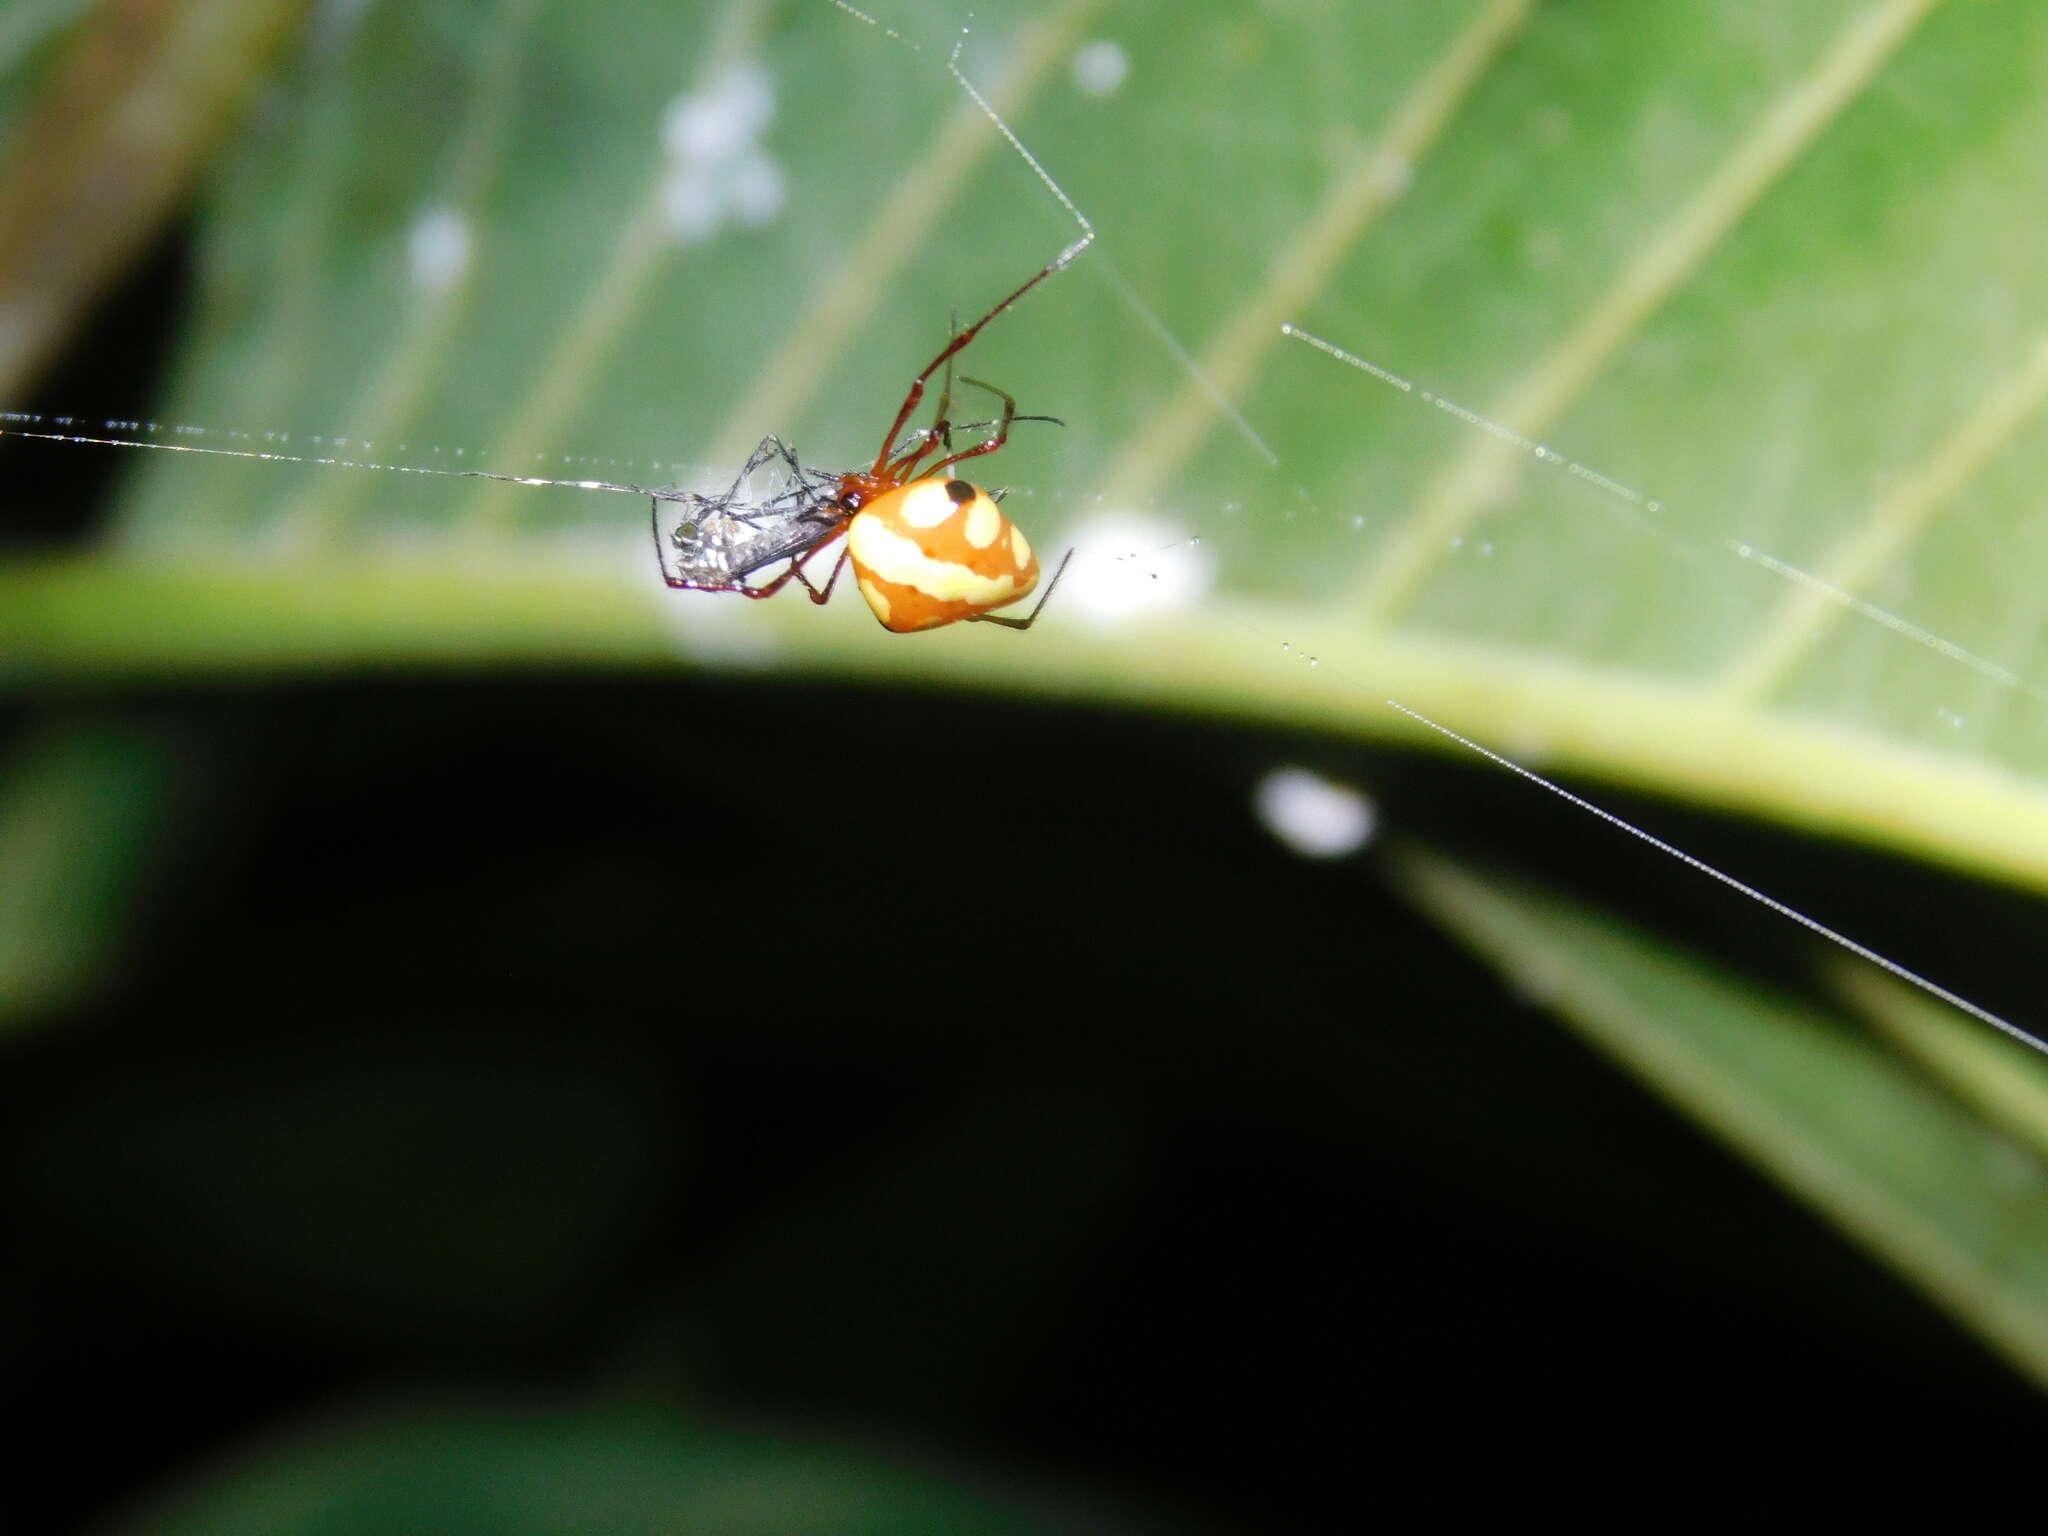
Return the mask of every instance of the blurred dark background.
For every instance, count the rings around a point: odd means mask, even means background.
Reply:
[[[1245,802],[1264,764],[1314,744],[954,698],[544,677],[398,680],[89,701],[96,717],[175,765],[125,973],[104,999],[15,1040],[0,1105],[11,1244],[0,1345],[21,1455],[6,1495],[21,1529],[69,1529],[339,1409],[449,1394],[520,1405],[637,1399],[961,1461],[1000,1481],[1103,1490],[1184,1529],[1348,1529],[1365,1484],[1390,1508],[1468,1504],[1440,1467],[1464,1454],[1526,1467],[1492,1505],[1569,1489],[1589,1458],[1668,1475],[1707,1443],[1767,1457],[1899,1444],[1938,1468],[2036,1422],[2033,1397],[1888,1277],[1587,1054],[1375,887],[1370,860],[1305,865],[1255,827]],[[1403,833],[1454,828],[1491,851],[1570,864],[1588,889],[1697,923],[1702,893],[1509,786],[1435,761],[1356,760]],[[1740,935],[1723,910],[1723,939],[1768,966],[1775,934]],[[1788,878],[1762,841],[1722,828],[1728,848]]]

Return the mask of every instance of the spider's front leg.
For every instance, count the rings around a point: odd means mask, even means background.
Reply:
[[[992,436],[972,447],[946,457],[930,466],[924,473],[936,475],[965,460],[995,452],[1005,446],[1011,428],[1017,417],[1016,400],[1008,392],[978,379],[963,378],[962,382],[985,390],[999,398],[1003,407],[1000,419]]]

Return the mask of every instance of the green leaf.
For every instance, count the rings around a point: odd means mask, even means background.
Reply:
[[[1918,1287],[2037,1382],[2048,1383],[2048,1168],[1996,1118],[1988,1121],[1913,1074],[1889,1053],[1817,1012],[1721,971],[1605,913],[1479,873],[1436,855],[1412,850],[1393,862],[1397,887],[1526,994],[1539,999],[1594,1044]],[[2025,1089],[2035,1061],[2012,1052],[2001,1068],[2009,1096]]]
[[[2048,1060],[2020,1045],[1980,1028],[1976,1023],[1867,966],[1845,963],[1833,968],[1830,978],[1847,1003],[1976,1108],[1983,1117],[2041,1157],[2048,1157]]]
[[[1385,695],[1510,750],[2032,883],[2048,881],[2040,525],[2048,276],[2028,191],[2048,150],[2048,16],[2036,8],[1887,0],[1395,4],[1284,8],[1015,1],[978,5],[960,61],[1101,232],[1099,246],[989,329],[967,360],[1065,429],[1031,425],[986,466],[1042,549],[1083,543],[1068,595],[1029,641],[975,627],[902,641],[877,632],[848,593],[832,612],[663,591],[629,497],[150,454],[107,558],[0,574],[0,650],[17,682],[85,673],[545,658],[730,660],[1132,700],[1388,736],[1413,735]],[[942,67],[961,16],[935,2],[882,8],[920,53],[831,4],[578,7],[513,0],[326,12],[207,197],[202,292],[165,420],[295,433],[295,450],[417,464],[710,484],[771,430],[823,465],[860,462],[952,314],[973,316],[1074,237],[1076,226]],[[1491,413],[1644,494],[1634,505],[1279,333],[1286,320]],[[663,123],[693,107],[737,130],[722,159],[664,154]],[[1862,615],[1770,565],[1787,561],[1896,618]],[[1193,550],[1217,575],[1206,593],[1155,575]],[[665,223],[676,205],[725,210],[715,228]]]
[[[105,978],[105,965],[129,919],[133,890],[154,847],[151,832],[166,798],[169,768],[165,746],[145,730],[87,721],[47,728],[16,741],[0,775],[0,1034],[83,994]]]
[[[504,1410],[424,1405],[303,1431],[295,1441],[254,1454],[120,1529],[158,1533],[263,1533],[267,1536],[332,1536],[369,1531],[428,1531],[499,1536],[563,1532],[713,1532],[741,1536],[811,1533],[941,1533],[988,1536],[1048,1528],[938,1475],[879,1456],[762,1432],[743,1433],[647,1411]]]

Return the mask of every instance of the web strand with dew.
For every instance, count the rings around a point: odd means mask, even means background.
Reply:
[[[1577,809],[1637,839],[1672,860],[1739,893],[1751,901],[1904,982],[1928,996],[2046,1056],[2048,1041],[1781,900],[1663,839],[1398,699],[1386,698],[1386,706],[1483,759],[1547,791]],[[1666,511],[1665,503],[1416,382],[1289,322],[1282,325],[1281,333],[1505,443],[1545,465],[1589,485],[1653,520]],[[1830,601],[1980,675],[2036,699],[2048,698],[2048,692],[2006,668],[1739,539],[1720,540],[1721,549],[1786,581],[1817,590]],[[1658,520],[1649,523],[1660,535],[1681,544],[1695,543]],[[1321,657],[1303,654],[1300,659],[1311,668],[1322,667]]]
[[[1647,526],[1676,544],[1699,548],[1700,541],[1689,538],[1665,521],[1666,504],[1474,410],[1289,322],[1280,333],[1406,394],[1523,453],[1539,463],[1589,485],[1628,508],[1647,515]],[[1969,670],[2039,703],[2048,704],[2048,688],[1899,614],[1745,540],[1731,537],[1716,541],[1718,549]]]

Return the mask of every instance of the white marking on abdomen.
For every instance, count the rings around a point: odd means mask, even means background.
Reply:
[[[965,565],[934,559],[914,541],[894,532],[879,520],[863,514],[855,518],[848,537],[852,558],[882,580],[914,589],[936,600],[963,602],[980,607],[993,607],[1017,595],[1017,577],[1009,571],[995,577],[983,576]]]

